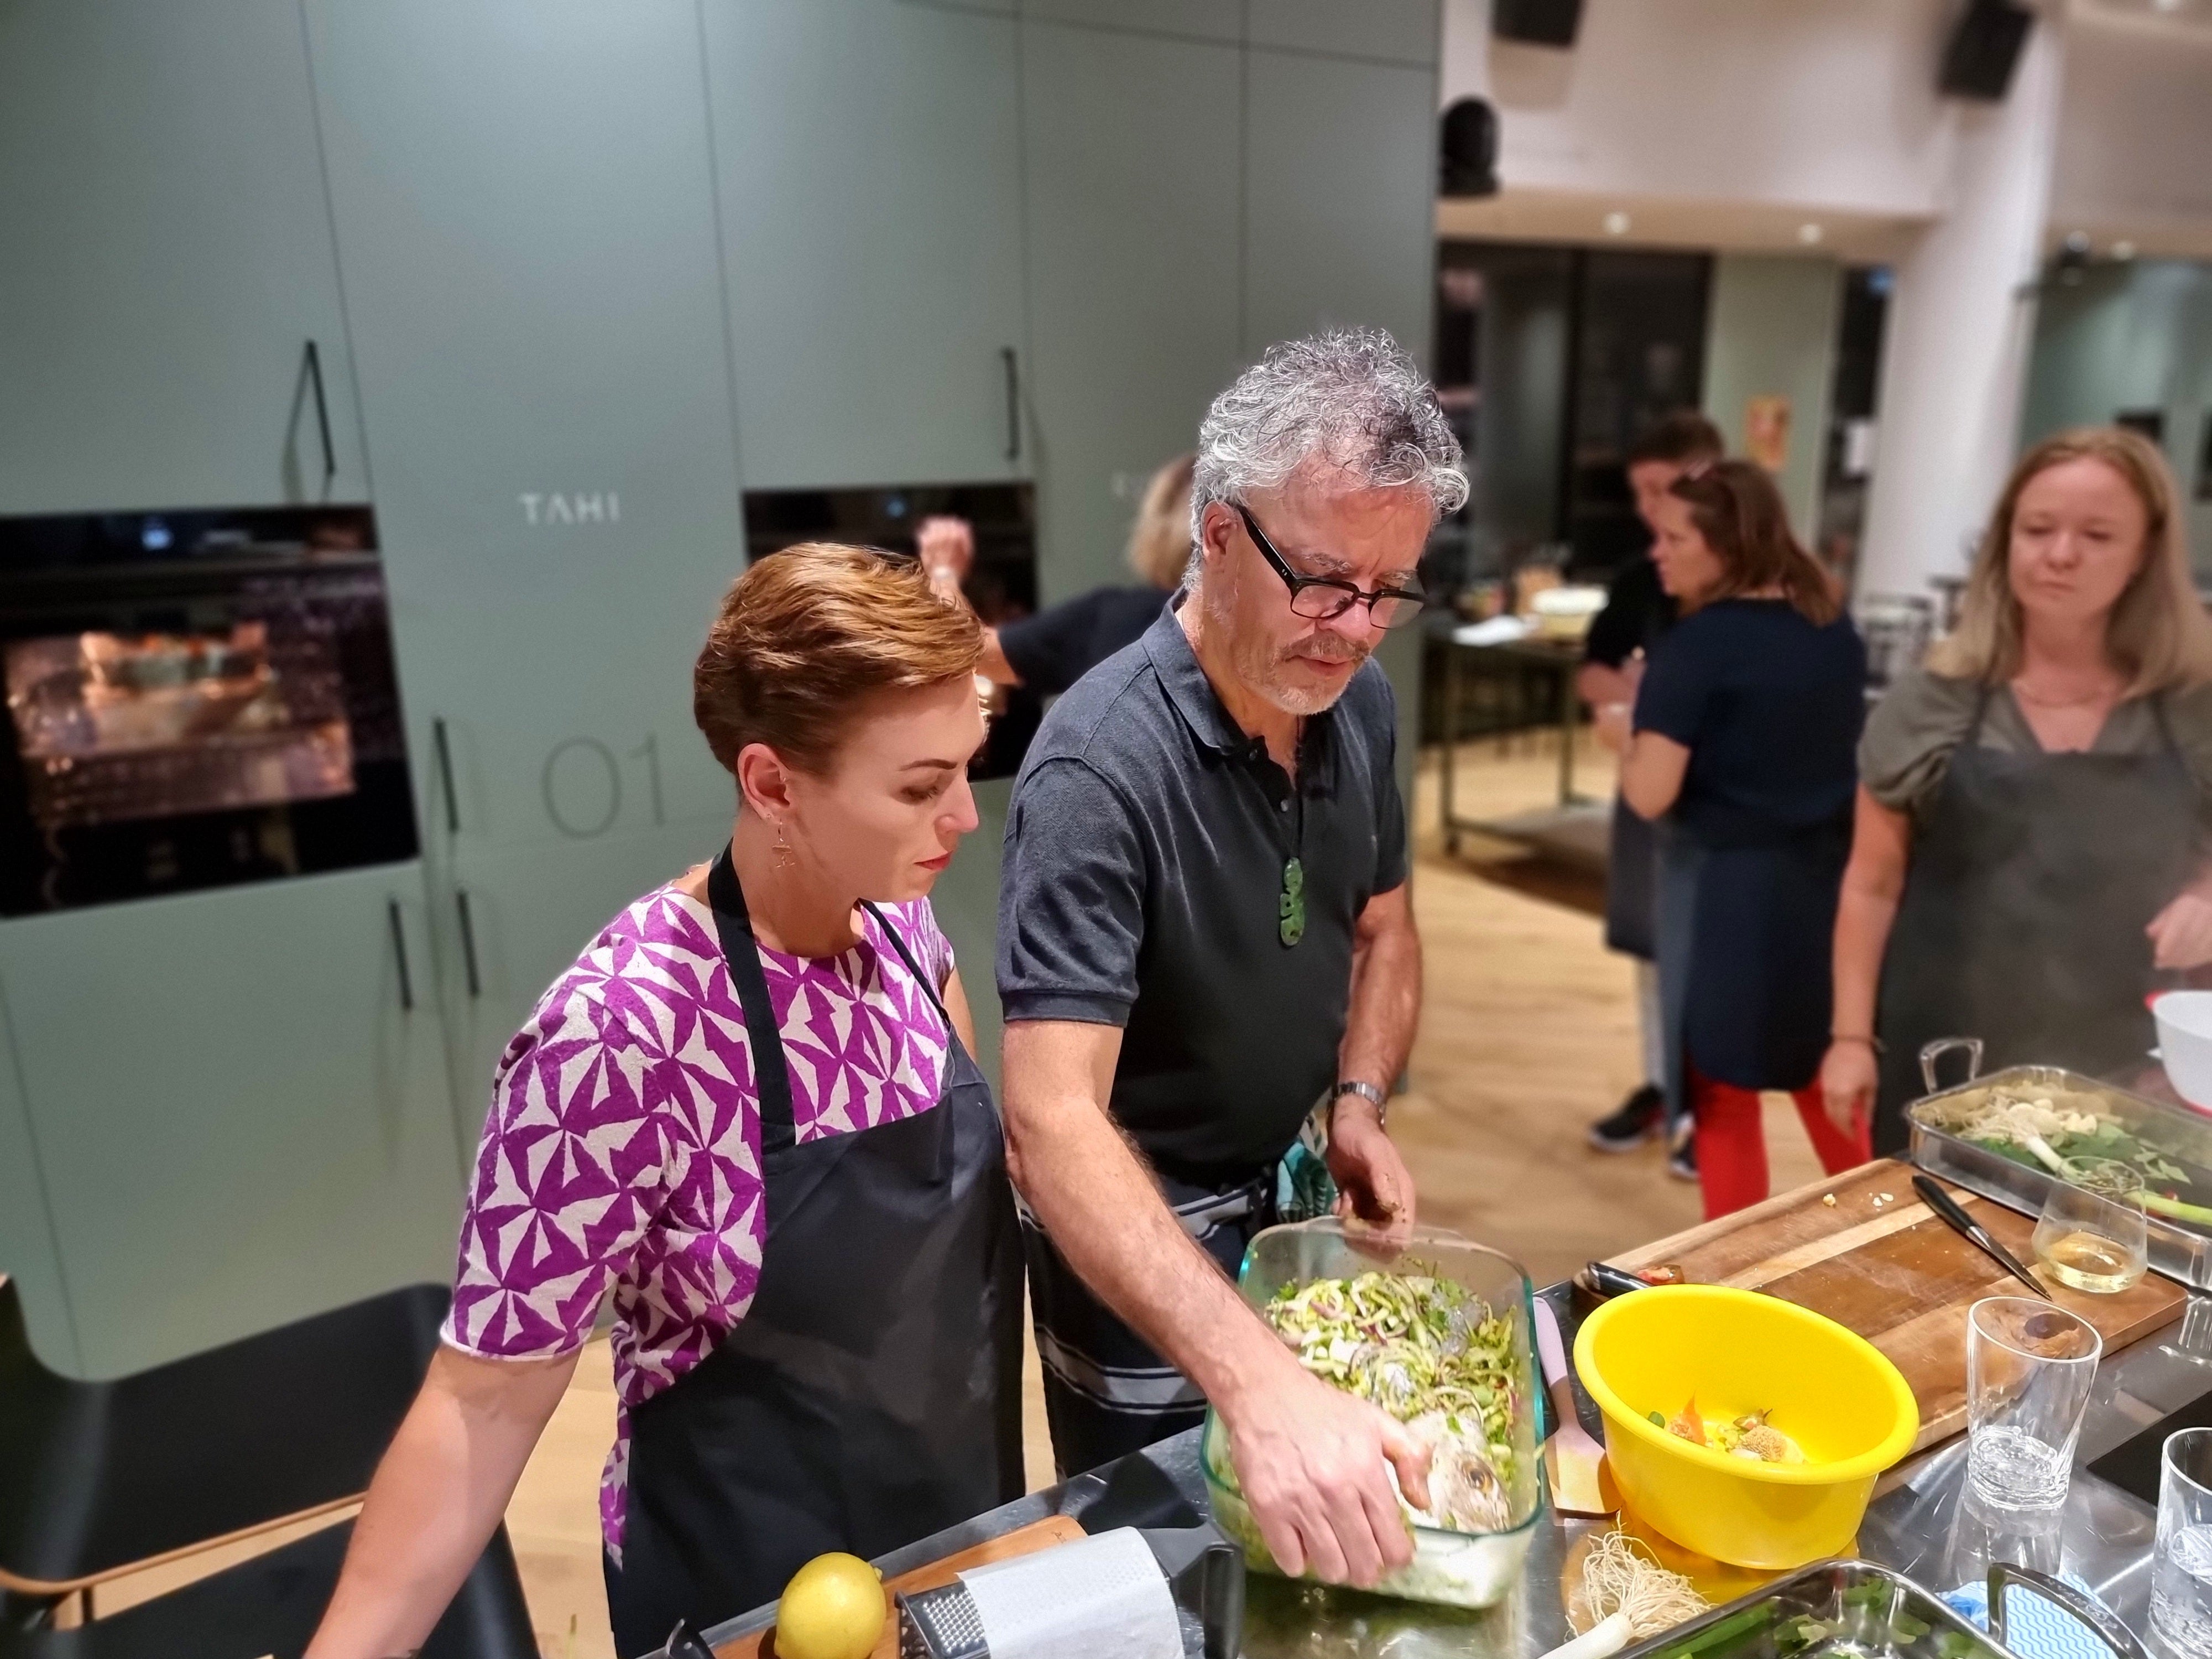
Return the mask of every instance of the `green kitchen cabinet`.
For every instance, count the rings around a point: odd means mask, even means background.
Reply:
[[[1243,37],[1244,0],[1019,0],[1019,9],[1025,18],[1043,21],[1085,25],[1120,32],[1146,32],[1174,38],[1235,44]]]
[[[81,1370],[82,1363],[67,1299],[39,1153],[22,1092],[4,991],[0,984],[0,1275],[15,1284],[33,1347],[52,1368],[72,1374]]]
[[[1329,325],[1366,325],[1385,326],[1426,368],[1432,301],[1435,76],[1431,70],[1255,47],[1249,52],[1244,347],[1255,356],[1270,343]]]
[[[461,1188],[443,1027],[428,976],[426,900],[422,866],[411,863],[0,921],[0,985],[14,1041],[21,1115],[35,1149],[83,1373],[117,1376],[411,1282],[450,1277]],[[26,1279],[42,1340],[56,1325],[34,1261]],[[0,1141],[9,1138],[6,1090],[0,1090]]]
[[[454,1057],[453,1098],[457,1136],[472,1155],[482,1130],[500,1057],[554,980],[569,966],[608,922],[636,899],[715,854],[728,838],[734,799],[718,819],[603,838],[495,848],[457,842],[440,899],[451,958],[446,992]]]
[[[299,14],[295,0],[16,0],[0,8],[0,514],[362,500],[369,493]]]
[[[540,990],[605,920],[644,888],[718,845],[731,815],[731,785],[694,731],[690,672],[720,594],[744,564],[699,15],[689,0],[609,6],[586,0],[391,0],[372,6],[310,0],[307,13],[335,215],[378,479],[377,507],[434,890],[440,988],[457,1024],[455,1092],[471,1137],[489,1063]],[[477,996],[471,999],[462,891],[473,895]]]
[[[742,465],[749,489],[1026,477],[1029,457],[1018,398],[1024,343],[1016,24],[1012,20],[890,0],[706,0],[703,15]]]
[[[997,908],[1003,844],[1013,780],[998,779],[975,783],[974,792],[980,821],[978,828],[962,841],[952,860],[935,884],[930,898],[940,927],[951,943],[976,1029],[978,1062],[996,1089],[1000,1080],[1001,1006],[994,983]]]
[[[1240,368],[1240,48],[1024,21],[1023,112],[1032,371],[1027,380],[1036,421],[1040,590],[1048,603],[1109,583],[1133,582],[1121,553],[1144,482],[1164,460],[1193,447],[1205,407]]]
[[[1343,0],[1248,0],[1246,38],[1249,44],[1431,68],[1438,62],[1441,43],[1441,19],[1437,0],[1360,0],[1358,4],[1346,4]]]

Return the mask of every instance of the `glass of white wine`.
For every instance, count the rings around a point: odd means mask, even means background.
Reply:
[[[2138,1283],[2147,1270],[2147,1219],[2142,1205],[2125,1196],[2106,1196],[2069,1185],[2057,1185],[2045,1204],[2032,1240],[2035,1256],[2057,1280],[2073,1289],[2092,1293],[2118,1293]]]

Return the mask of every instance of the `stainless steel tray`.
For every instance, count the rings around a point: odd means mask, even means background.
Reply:
[[[2087,1097],[2086,1108],[2112,1117],[2142,1138],[2202,1168],[2212,1169],[2212,1121],[2057,1066],[2019,1066],[1972,1078],[1961,1085],[1930,1093],[1907,1108],[1911,1160],[1923,1169],[2028,1215],[2039,1215],[2051,1192],[2064,1183],[2057,1175],[1997,1155],[1944,1130],[1940,1124],[1961,1101],[1997,1087]],[[2154,1213],[2148,1217],[2148,1257],[2151,1266],[2172,1279],[2199,1289],[2212,1290],[2212,1235]],[[1954,1042],[1967,1048],[1978,1063],[1980,1045],[1953,1039],[1930,1047],[1923,1054],[1923,1073],[1933,1085],[1931,1061]]]
[[[2002,1565],[1990,1571],[1991,1633],[1981,1631],[1914,1581],[1895,1571],[1860,1559],[1820,1562],[1624,1651],[1620,1659],[2014,1659],[2003,1639],[2008,1587],[2021,1584],[2066,1610],[2120,1659],[2147,1659],[2140,1642],[2108,1610],[2070,1587],[2024,1569]]]

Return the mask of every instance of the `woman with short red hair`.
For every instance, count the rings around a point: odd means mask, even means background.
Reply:
[[[698,1631],[776,1597],[798,1566],[831,1549],[872,1558],[1019,1495],[1020,1247],[996,1105],[975,1063],[969,1007],[926,895],[977,817],[964,769],[985,733],[973,679],[982,638],[973,614],[936,599],[914,562],[852,547],[806,544],[761,560],[729,590],[694,671],[696,720],[738,793],[733,831],[720,856],[644,896],[610,923],[544,998],[501,1060],[463,1222],[453,1308],[423,1388],[376,1474],[313,1659],[380,1659],[418,1649],[491,1534],[611,1291],[619,1427],[600,1490],[610,1611],[621,1653],[659,1648],[679,1618]]]

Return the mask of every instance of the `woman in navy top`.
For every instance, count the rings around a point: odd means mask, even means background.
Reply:
[[[1865,1131],[1839,1132],[1824,1113],[1815,1077],[1828,1040],[1831,935],[1849,842],[1865,675],[1864,649],[1824,572],[1791,536],[1784,504],[1769,475],[1747,461],[1721,461],[1686,471],[1658,508],[1654,556],[1663,586],[1686,614],[1650,652],[1634,706],[1634,733],[1622,759],[1621,793],[1634,811],[1661,825],[1662,866],[1657,945],[1671,1097],[1694,1114],[1697,1160],[1709,1219],[1765,1198],[1768,1177],[1758,1091],[1790,1091],[1824,1166],[1832,1174],[1867,1158]]]

